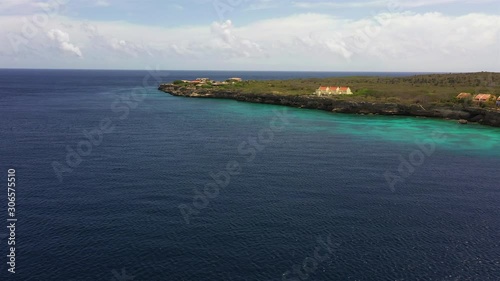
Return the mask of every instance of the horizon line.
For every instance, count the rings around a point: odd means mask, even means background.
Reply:
[[[239,72],[300,72],[323,73],[343,73],[347,72],[358,73],[426,73],[430,74],[461,73],[500,73],[500,72],[483,70],[479,71],[412,71],[392,71],[388,70],[384,71],[356,70],[334,70],[330,71],[324,70],[217,70],[209,69],[199,70],[193,69],[189,70],[181,69],[160,69],[159,71],[199,72],[232,72],[230,71]],[[147,69],[122,69],[100,68],[27,68],[22,67],[18,68],[0,68],[0,70],[62,70],[85,71],[150,71]]]

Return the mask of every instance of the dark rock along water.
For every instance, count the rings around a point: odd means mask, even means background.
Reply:
[[[124,111],[111,110],[112,103],[129,95],[134,87],[141,87],[145,71],[84,71],[0,70],[1,143],[0,148],[1,181],[6,183],[6,170],[15,167],[18,185],[17,274],[7,276],[5,251],[1,253],[0,280],[79,280],[283,280],[281,275],[313,257],[318,237],[330,237],[332,251],[328,258],[316,264],[301,280],[500,280],[500,240],[499,205],[500,129],[480,126],[461,126],[451,121],[397,117],[357,116],[222,100],[193,99],[173,97],[149,87],[144,101],[137,104],[123,120],[118,119]],[[192,204],[195,191],[212,182],[210,175],[224,170],[229,160],[241,163],[241,174],[232,176],[229,185],[186,225],[179,211],[179,204]],[[95,129],[104,118],[109,118],[115,127],[71,173],[65,173],[61,184],[51,166],[54,161],[65,163],[67,145],[73,149],[84,139],[83,131]],[[231,72],[171,72],[162,72],[164,82],[185,78],[210,77],[216,79],[238,76],[248,79],[260,79],[349,75],[353,73]],[[291,122],[248,163],[237,147],[268,127],[276,112],[286,110]],[[383,174],[389,171],[396,175],[401,159],[417,155],[417,142],[428,141],[436,131],[446,137],[436,142],[436,150],[391,190]],[[291,273],[288,280],[298,280],[299,275]],[[5,196],[0,211],[6,215]],[[386,73],[392,77],[405,74]]]

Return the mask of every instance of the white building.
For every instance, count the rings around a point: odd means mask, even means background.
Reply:
[[[331,86],[321,86],[316,90],[315,94],[319,96],[326,95],[352,95],[353,93],[350,88],[351,87]]]

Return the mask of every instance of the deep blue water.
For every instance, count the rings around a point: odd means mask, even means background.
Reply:
[[[0,215],[7,226],[7,169],[16,168],[17,213],[16,242],[16,274],[7,273],[7,239],[1,236],[0,280],[406,280],[500,280],[500,172],[500,129],[480,126],[460,126],[450,121],[397,117],[367,117],[221,100],[194,99],[175,97],[156,91],[157,81],[149,78],[143,71],[0,70],[0,177],[2,184]],[[353,75],[349,73],[249,72],[200,72],[162,71],[160,77],[163,82],[207,76],[217,80],[237,76],[247,79],[272,79]],[[90,148],[86,147],[80,162],[66,157],[86,140],[84,132],[96,132],[101,126],[107,131]],[[400,174],[397,170],[401,163],[400,158],[423,156],[422,162],[411,166],[412,173]],[[224,181],[228,166],[239,163],[217,193],[211,174]],[[401,177],[392,189],[383,174]],[[431,149],[428,155],[420,151],[417,142],[425,142]],[[365,73],[361,75],[408,75],[399,73]],[[186,224],[186,205],[193,211]],[[207,185],[209,198],[199,196]],[[431,139],[435,134],[445,137]]]

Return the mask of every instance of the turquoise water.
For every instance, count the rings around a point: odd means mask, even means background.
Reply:
[[[301,130],[305,132],[322,132],[334,135],[339,134],[354,136],[358,139],[403,143],[411,143],[427,141],[434,141],[437,148],[449,151],[456,154],[464,154],[477,155],[485,157],[500,157],[500,128],[493,127],[476,124],[462,125],[455,120],[444,120],[440,119],[394,116],[360,115],[332,113],[314,110],[287,108],[296,122],[292,125],[294,130]],[[211,101],[224,104],[224,111],[231,115],[231,119],[238,121],[256,118],[269,118],[273,116],[272,110],[282,110],[281,106],[255,104],[244,104],[232,101]],[[222,114],[219,112],[212,112],[216,114]]]

